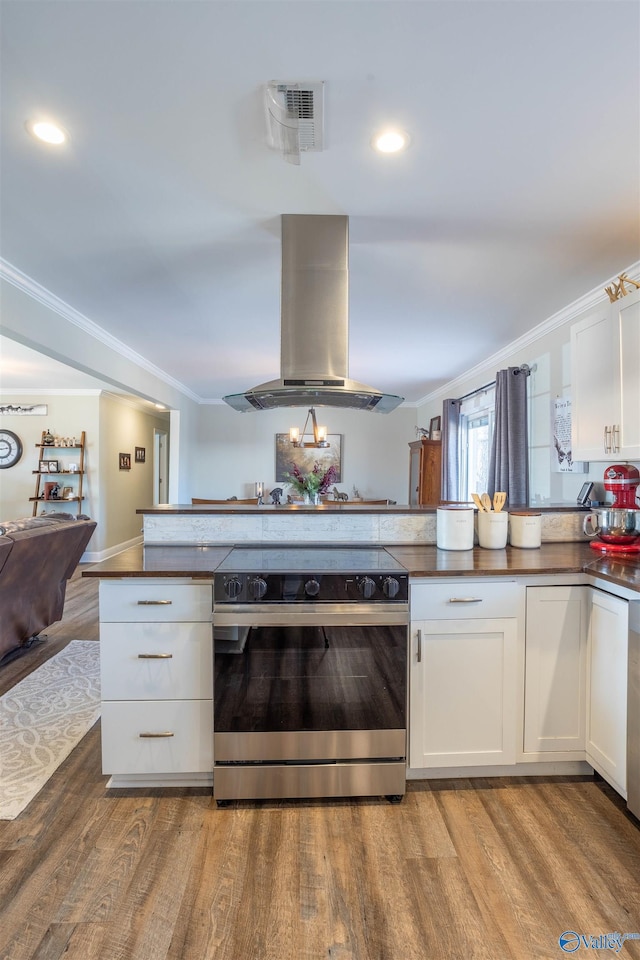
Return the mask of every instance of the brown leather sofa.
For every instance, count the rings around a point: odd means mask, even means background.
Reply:
[[[96,522],[86,517],[74,518],[71,514],[49,515],[0,523],[0,664],[6,655],[17,648],[27,645],[32,638],[62,617],[67,583],[77,566],[96,526]]]

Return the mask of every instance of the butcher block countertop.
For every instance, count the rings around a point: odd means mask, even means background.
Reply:
[[[608,558],[597,554],[584,542],[543,543],[539,549],[520,549],[507,546],[504,550],[491,550],[478,547],[468,551],[442,551],[432,544],[387,546],[388,552],[404,566],[413,578],[559,575],[586,573],[640,593],[640,558]],[[141,544],[83,570],[82,576],[99,578],[182,577],[210,579],[230,550],[230,546],[198,546],[146,545]]]

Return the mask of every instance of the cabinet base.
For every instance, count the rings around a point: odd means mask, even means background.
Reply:
[[[130,774],[112,775],[107,783],[107,789],[162,787],[199,787],[213,789],[213,772],[209,773],[173,774],[136,775]]]

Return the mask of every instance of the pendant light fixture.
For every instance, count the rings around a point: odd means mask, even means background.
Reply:
[[[327,430],[326,426],[318,426],[314,407],[309,408],[302,432],[296,427],[291,427],[289,431],[289,436],[291,444],[295,447],[302,448],[329,448],[330,444],[327,440]],[[305,442],[304,438],[309,420],[311,417],[313,433],[313,442],[309,441]]]

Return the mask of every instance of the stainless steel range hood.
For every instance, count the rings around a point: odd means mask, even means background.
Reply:
[[[224,396],[225,402],[240,412],[298,406],[330,406],[388,413],[401,404],[404,398],[384,393],[348,378],[348,217],[329,215],[286,215],[282,215],[281,340],[281,378],[255,386],[243,393]]]

